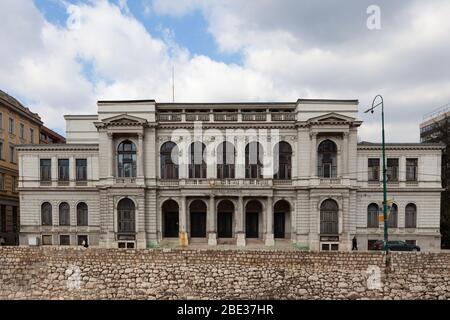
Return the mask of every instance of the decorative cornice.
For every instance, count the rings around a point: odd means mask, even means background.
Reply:
[[[21,145],[16,147],[16,150],[21,151],[59,151],[57,152],[64,151],[99,151],[99,145],[97,144],[47,144],[45,145]]]
[[[419,144],[415,145],[401,144],[400,144],[392,146],[393,145],[386,145],[386,150],[441,150],[445,148],[445,146],[441,145],[423,145]],[[358,144],[357,146],[357,150],[379,150],[383,149],[381,145],[364,145]]]

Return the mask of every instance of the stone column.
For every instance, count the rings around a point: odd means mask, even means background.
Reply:
[[[208,214],[207,218],[208,228],[208,245],[217,245],[217,236],[216,229],[217,231],[216,218],[216,211],[214,195],[211,195],[210,198]]]
[[[245,228],[244,220],[245,216],[243,202],[243,197],[239,195],[238,202],[238,207],[236,213],[236,230],[237,242],[237,246],[244,246],[246,245],[245,232],[244,226]]]
[[[273,197],[269,196],[267,199],[266,216],[266,229],[265,244],[268,246],[274,246],[275,242],[274,241],[273,218]]]
[[[181,200],[181,204],[179,222],[179,235],[180,245],[182,246],[186,246],[188,245],[187,226],[187,218],[186,201],[186,197],[182,195]]]
[[[310,134],[311,138],[311,150],[310,148],[311,156],[311,161],[310,172],[310,176],[314,177],[317,176],[317,133],[312,133]]]
[[[69,182],[71,186],[75,185],[74,181],[76,180],[76,160],[74,156],[71,156],[69,162]]]
[[[115,155],[113,133],[108,132],[107,134],[108,138],[108,155],[110,158],[110,160],[108,164],[108,177],[113,179],[114,175]]]
[[[236,159],[235,160],[235,175],[236,179],[244,179],[245,177],[245,138],[241,136],[237,136],[235,140]]]
[[[143,178],[144,176],[144,143],[143,138],[144,140],[144,135],[142,134],[138,134],[138,143],[137,162],[137,177],[139,178]]]
[[[349,138],[348,140],[349,134],[348,132],[344,132],[343,135],[343,164],[342,168],[343,172],[342,172],[341,176],[346,177],[348,177],[349,173],[349,151],[348,144]]]
[[[55,186],[57,185],[57,182],[59,178],[58,173],[58,160],[56,156],[52,156],[51,161],[51,175],[52,185]]]

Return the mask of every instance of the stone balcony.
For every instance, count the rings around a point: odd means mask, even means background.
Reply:
[[[174,187],[178,186],[197,187],[227,187],[231,188],[246,187],[262,187],[285,186],[291,186],[295,183],[291,180],[260,179],[160,179],[158,183],[160,187]]]
[[[278,122],[291,121],[296,121],[296,114],[293,112],[240,112],[181,112],[159,113],[157,115],[157,120],[160,122],[192,122],[196,121],[207,122],[267,122],[274,121]]]

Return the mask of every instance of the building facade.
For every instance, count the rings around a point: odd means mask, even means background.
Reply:
[[[0,90],[0,235],[4,240],[6,245],[13,245],[18,244],[19,238],[18,236],[20,219],[19,208],[18,173],[16,146],[23,144],[28,144],[39,143],[39,129],[42,124],[40,117],[26,108],[15,99],[4,92]]]
[[[420,125],[420,134],[421,142],[430,143],[441,143],[445,145],[442,154],[442,171],[441,175],[443,190],[441,197],[441,248],[450,249],[450,104],[447,104],[425,115],[423,121]]]
[[[372,242],[383,238],[383,224],[379,222],[382,195],[381,172],[381,145],[357,142],[357,134],[362,122],[357,119],[358,100],[315,100],[301,99],[296,102],[280,103],[158,103],[153,100],[131,101],[99,101],[96,115],[66,115],[67,145],[28,145],[19,147],[21,210],[20,244],[38,243],[46,245],[76,245],[86,240],[91,246],[133,248],[143,248],[166,244],[247,245],[294,245],[312,250],[351,250],[352,237],[356,236],[360,250],[369,248]],[[425,250],[440,250],[439,224],[441,144],[412,144],[389,144],[387,150],[388,196],[390,200],[389,239],[415,242]]]

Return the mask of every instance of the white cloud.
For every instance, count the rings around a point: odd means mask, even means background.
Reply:
[[[381,5],[383,22],[381,31],[368,31],[365,26],[367,0],[355,1],[346,6],[329,0],[307,3],[284,0],[276,1],[262,0],[257,2],[232,0],[226,2],[197,0],[180,1],[170,0],[143,0],[144,14],[167,14],[180,17],[194,10],[201,10],[208,22],[208,30],[213,36],[220,50],[227,52],[241,52],[243,59],[242,65],[226,64],[201,55],[194,56],[174,42],[172,31],[167,29],[162,39],[150,34],[130,12],[126,0],[118,0],[112,3],[104,0],[66,5],[69,18],[65,26],[57,26],[46,21],[30,0],[1,0],[0,11],[12,12],[2,20],[0,52],[0,87],[27,100],[33,111],[39,112],[49,126],[64,129],[62,115],[66,113],[94,113],[97,99],[114,99],[153,98],[159,101],[172,101],[171,72],[174,64],[176,75],[176,101],[258,101],[295,100],[299,98],[358,98],[363,106],[369,104],[374,95],[381,93],[385,96],[389,141],[418,141],[418,123],[427,109],[450,101],[449,82],[450,66],[446,61],[450,53],[450,23],[446,18],[450,12],[450,3],[438,0],[431,1],[385,2]],[[361,139],[379,141],[379,118],[362,114],[361,118],[366,122],[360,130]]]

